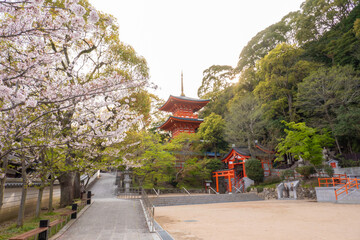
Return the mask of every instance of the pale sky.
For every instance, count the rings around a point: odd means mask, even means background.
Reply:
[[[284,16],[290,12],[299,10],[301,4],[304,0],[167,0],[88,0],[96,9],[109,13],[116,17],[120,26],[120,40],[133,46],[136,52],[147,60],[150,71],[150,81],[156,84],[159,88],[154,93],[165,100],[171,95],[179,96],[181,91],[180,86],[182,69],[184,76],[184,92],[187,97],[197,97],[197,90],[201,84],[204,70],[213,65],[230,65],[235,67],[242,49],[258,32],[279,21]]]

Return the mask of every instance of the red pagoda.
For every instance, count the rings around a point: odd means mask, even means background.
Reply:
[[[195,133],[199,126],[203,121],[202,119],[198,119],[198,115],[195,113],[206,105],[210,100],[205,100],[186,97],[183,91],[183,76],[181,73],[181,96],[172,96],[171,94],[169,98],[163,106],[158,109],[162,111],[171,112],[173,115],[168,118],[162,125],[158,127],[159,129],[171,132],[172,138],[183,132],[190,133]]]

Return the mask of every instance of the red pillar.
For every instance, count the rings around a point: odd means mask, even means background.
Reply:
[[[244,177],[247,177],[245,167],[245,161],[243,164],[243,171]]]
[[[216,172],[216,191],[219,192],[219,188],[218,179],[218,175]]]
[[[232,192],[232,186],[231,182],[230,173],[228,173],[228,180],[229,188],[229,192]]]

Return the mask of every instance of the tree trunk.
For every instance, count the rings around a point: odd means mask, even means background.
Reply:
[[[35,216],[37,218],[41,217],[40,216],[41,210],[41,206],[43,194],[45,186],[45,185],[44,181],[43,181],[39,189],[37,202]]]
[[[5,190],[6,176],[8,165],[8,156],[6,155],[3,159],[2,169],[3,169],[1,174],[3,174],[0,178],[0,209],[1,209],[4,203],[4,194]]]
[[[63,207],[67,206],[71,204],[72,204],[74,197],[74,186],[75,172],[65,172],[67,173],[63,173],[59,178],[60,185],[61,191],[60,206]]]
[[[75,172],[74,182],[74,186],[73,188],[74,194],[73,192],[74,199],[76,199],[81,197],[81,189],[80,174],[79,172]]]
[[[24,222],[25,208],[27,193],[28,184],[27,181],[27,175],[26,170],[25,161],[26,160],[22,159],[22,176],[23,182],[22,180],[23,185],[22,188],[22,192],[20,204],[18,216],[17,223],[17,227],[22,227]]]
[[[333,123],[329,113],[327,107],[325,107],[325,111],[327,118],[328,121],[334,137],[336,145],[340,154],[342,154],[342,153],[337,137],[334,133],[334,129],[335,129],[333,125]]]
[[[48,212],[52,212],[53,210],[53,184],[54,182],[53,175],[51,175],[51,179],[49,189],[49,201],[48,208]]]

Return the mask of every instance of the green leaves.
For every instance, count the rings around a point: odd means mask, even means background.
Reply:
[[[279,153],[277,160],[282,160],[282,155],[288,154],[292,154],[295,158],[299,160],[301,158],[315,165],[321,164],[322,160],[322,148],[332,146],[334,139],[331,137],[329,132],[323,129],[321,134],[318,129],[307,127],[304,122],[299,123],[282,121],[288,129],[285,129],[286,137],[281,139],[275,150]]]

